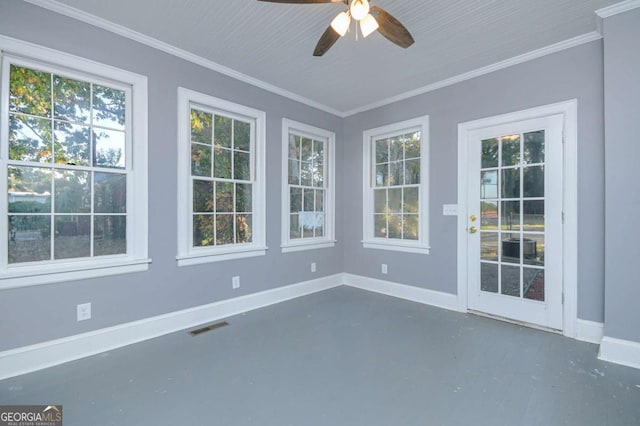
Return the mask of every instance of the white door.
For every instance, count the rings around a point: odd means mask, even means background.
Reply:
[[[562,301],[562,215],[563,115],[552,115],[545,117],[509,123],[470,131],[467,140],[467,235],[468,309],[554,329],[561,330],[563,322]]]

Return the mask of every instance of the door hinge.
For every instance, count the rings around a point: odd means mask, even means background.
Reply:
[[[564,305],[565,299],[564,291],[561,295],[561,304]]]
[[[565,222],[565,215],[564,211],[561,212],[561,216],[562,224],[566,223]]]

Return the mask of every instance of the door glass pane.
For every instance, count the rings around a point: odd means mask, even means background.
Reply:
[[[498,261],[498,233],[481,232],[481,259],[485,260]]]
[[[498,265],[494,264],[481,262],[481,290],[487,292],[498,293]]]
[[[501,196],[504,198],[520,198],[520,168],[511,168],[502,170],[502,187]]]
[[[520,266],[502,265],[501,267],[501,294],[516,297],[520,297]]]
[[[520,237],[518,233],[512,234],[508,234],[502,233],[501,245],[502,251],[502,262],[517,264],[521,263],[520,262]]]
[[[496,201],[481,201],[481,230],[498,230],[498,205]]]
[[[520,228],[520,201],[502,201],[501,222],[501,230],[506,231],[517,233]]]
[[[502,166],[509,166],[516,165],[520,163],[520,135],[511,135],[509,136],[502,136]]]
[[[524,295],[522,296],[526,299],[541,301],[545,301],[545,288],[544,271],[543,269],[523,268],[523,278],[524,282],[523,291]]]
[[[524,264],[531,265],[544,266],[545,237],[544,234],[524,234],[523,239],[523,260]]]
[[[544,129],[539,131],[524,133],[524,163],[530,164],[535,163],[543,163],[545,160],[545,133]]]
[[[486,171],[481,173],[481,184],[480,197],[483,199],[498,198],[498,192],[497,188],[498,186],[498,171]]]
[[[525,167],[523,171],[523,185],[524,197],[544,197],[544,166],[531,166],[529,167]]]
[[[544,200],[537,200],[533,201],[523,201],[523,230],[527,231],[544,232],[545,228],[544,204]]]
[[[498,138],[491,138],[493,139],[482,140],[482,168],[490,168],[498,166]]]

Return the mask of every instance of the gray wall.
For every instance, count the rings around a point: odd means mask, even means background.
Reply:
[[[637,271],[640,252],[640,229],[638,225],[638,213],[640,209],[640,187],[638,183],[638,161],[640,157],[640,51],[638,45],[640,41],[640,8],[604,19],[605,51],[604,71],[606,145],[606,209],[605,308],[605,336],[640,342],[640,310],[637,305],[640,298],[640,279]]]
[[[343,223],[347,272],[449,293],[457,293],[456,274],[456,217],[442,215],[442,204],[457,204],[457,125],[463,122],[576,98],[578,102],[578,212],[579,249],[578,256],[578,316],[584,320],[603,321],[604,267],[604,194],[603,95],[602,42],[596,41],[547,56],[347,118],[344,125],[344,157],[348,168],[343,171]],[[362,238],[362,130],[423,115],[430,115],[430,217],[429,221],[431,254],[427,255],[401,253],[363,248],[360,242]],[[380,263],[388,263],[388,275],[381,275]]]
[[[59,15],[21,1],[0,1],[0,34],[57,49],[148,76],[149,90],[149,250],[153,262],[148,272],[0,291],[0,351],[75,334],[311,279],[343,271],[341,242],[334,248],[284,254],[280,253],[281,145],[281,119],[286,117],[336,132],[337,141],[336,170],[338,183],[342,181],[341,127],[342,119],[243,83],[116,35]],[[175,260],[177,243],[176,228],[177,166],[176,159],[177,111],[177,91],[178,85],[265,111],[267,115],[267,255],[262,257],[178,268]],[[76,322],[76,304],[92,301],[93,317],[90,321]],[[241,289],[231,290],[231,277],[235,275],[241,275]],[[317,261],[318,273],[310,274],[310,264]],[[336,232],[338,240],[342,240],[341,225],[338,221]],[[337,199],[337,211],[343,207]]]

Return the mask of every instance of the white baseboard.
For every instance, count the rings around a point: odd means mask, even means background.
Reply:
[[[603,336],[603,323],[579,319],[576,319],[576,332],[575,339],[591,343],[600,344],[602,340]]]
[[[343,283],[348,286],[379,293],[420,303],[455,311],[458,311],[457,299],[456,295],[392,282],[344,273]]]
[[[625,340],[604,336],[601,342],[598,357],[601,360],[640,369],[640,342]]]
[[[98,330],[6,351],[0,353],[0,380],[35,371],[111,350],[238,314],[313,293],[339,286],[343,283],[343,274],[334,275],[222,301],[183,310]]]

